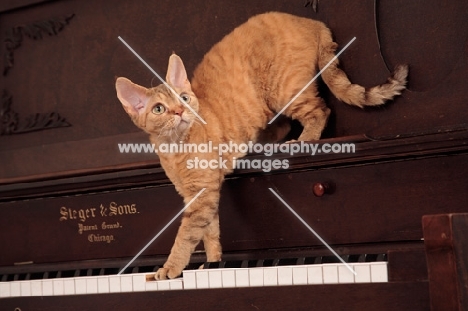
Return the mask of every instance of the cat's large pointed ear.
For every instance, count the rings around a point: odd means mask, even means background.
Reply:
[[[182,89],[190,89],[190,83],[187,77],[187,74],[183,63],[181,58],[177,54],[172,54],[169,59],[169,63],[168,68],[166,79],[167,83],[174,87]]]
[[[130,116],[133,119],[139,116],[140,113],[144,111],[149,98],[147,94],[147,89],[141,86],[134,83],[127,78],[119,77],[116,81],[116,86],[117,96],[126,111]]]

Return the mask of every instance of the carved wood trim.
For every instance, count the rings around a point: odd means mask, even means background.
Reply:
[[[74,16],[76,14],[69,14],[69,15],[31,23],[31,24],[15,26],[7,30],[4,42],[4,64],[3,75],[6,76],[14,64],[14,50],[20,47],[25,36],[36,41],[42,39],[44,34],[51,36],[56,35],[64,29],[64,28]]]
[[[24,133],[48,129],[72,126],[68,121],[57,112],[45,113],[35,113],[25,118],[24,121],[20,121],[19,115],[11,108],[12,102],[12,97],[5,89],[1,95],[0,110],[0,136]],[[20,47],[24,38],[27,37],[33,40],[41,40],[46,33],[48,36],[56,35],[64,29],[64,28],[76,14],[68,14],[68,15],[41,21],[34,22],[30,24],[16,26],[11,28],[6,31],[6,35],[4,41],[4,63],[3,76],[6,76],[13,67],[14,63],[14,50]]]
[[[55,112],[47,113],[36,113],[26,117],[24,121],[20,121],[19,114],[12,109],[12,96],[5,90],[4,90],[1,97],[0,116],[0,135],[8,135],[24,133],[48,129],[72,126],[68,121],[59,114]]]

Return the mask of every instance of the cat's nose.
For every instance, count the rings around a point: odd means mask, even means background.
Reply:
[[[177,116],[182,116],[183,112],[184,112],[184,108],[183,107],[179,107],[174,110],[174,114],[179,115]]]

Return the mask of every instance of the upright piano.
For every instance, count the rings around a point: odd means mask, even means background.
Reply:
[[[132,308],[143,310],[280,310],[468,310],[468,117],[466,80],[468,76],[468,3],[461,0],[443,4],[438,1],[281,1],[251,1],[243,3],[231,1],[133,1],[26,0],[0,3],[0,35],[3,42],[0,119],[0,310],[128,310]],[[239,169],[227,177],[221,193],[220,214],[223,262],[206,264],[201,244],[181,278],[167,281],[149,281],[145,278],[165,262],[176,234],[178,219],[162,231],[184,205],[152,152],[132,153],[118,148],[126,144],[147,143],[147,137],[134,127],[119,104],[114,89],[115,76],[125,76],[146,87],[158,83],[145,66],[117,39],[121,35],[160,75],[165,73],[168,56],[174,51],[181,55],[190,73],[212,45],[250,16],[267,11],[281,11],[324,21],[333,31],[336,42],[343,44],[355,36],[356,40],[339,59],[352,81],[368,87],[385,81],[391,67],[404,62],[410,65],[409,88],[392,102],[379,108],[360,110],[341,103],[322,86],[321,92],[333,113],[320,143],[336,147],[336,152],[264,155],[251,153],[246,158],[259,161],[279,159],[288,163],[288,168],[266,172],[254,167]],[[292,138],[301,128],[293,122]],[[315,234],[287,208],[291,207]]]

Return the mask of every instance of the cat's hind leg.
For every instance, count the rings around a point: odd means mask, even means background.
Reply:
[[[207,262],[216,262],[221,261],[222,249],[220,242],[219,214],[216,214],[211,223],[206,227],[203,238],[204,247],[206,252]]]
[[[330,113],[330,109],[326,107],[324,100],[322,98],[314,96],[306,96],[309,94],[302,94],[282,113],[291,118],[299,121],[303,127],[303,131],[297,140],[302,141],[308,141],[319,140],[328,120]]]

